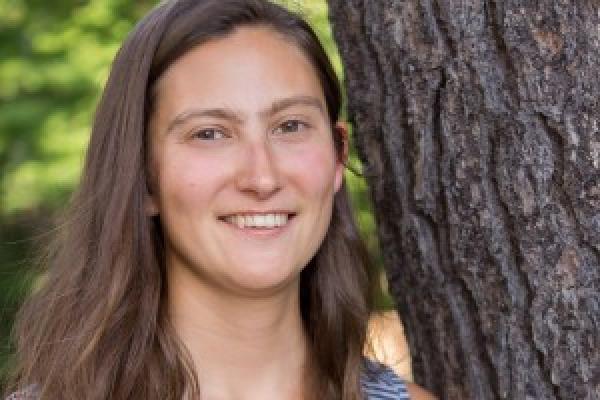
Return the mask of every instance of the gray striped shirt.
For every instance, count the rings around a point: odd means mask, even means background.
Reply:
[[[384,365],[371,360],[365,359],[365,370],[361,378],[361,384],[362,390],[365,396],[365,400],[409,400],[410,398],[404,381],[392,370],[388,367]]]

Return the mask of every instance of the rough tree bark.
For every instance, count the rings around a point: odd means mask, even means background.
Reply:
[[[445,399],[600,399],[600,101],[600,2],[589,0],[329,0],[330,16],[345,68],[349,113],[374,202],[381,244],[390,282],[408,337],[416,380]]]

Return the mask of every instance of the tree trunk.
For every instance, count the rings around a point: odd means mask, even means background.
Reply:
[[[392,292],[405,325],[416,380],[445,399],[600,399],[600,100],[600,1],[587,0],[436,0],[329,0],[330,16],[345,68],[349,113],[374,202],[379,235]]]

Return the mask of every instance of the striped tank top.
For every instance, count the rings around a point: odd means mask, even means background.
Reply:
[[[365,358],[364,361],[364,369],[361,378],[361,386],[364,396],[364,400],[410,400],[406,386],[401,378],[387,366]],[[11,394],[6,400],[32,400],[36,399],[35,390],[34,386],[20,392]]]
[[[365,400],[409,400],[410,398],[405,384],[401,378],[392,370],[388,367],[382,364],[365,358],[365,366],[364,371],[361,377],[361,385]]]

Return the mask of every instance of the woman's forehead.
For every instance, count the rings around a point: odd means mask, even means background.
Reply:
[[[173,63],[165,72],[157,82],[156,93],[159,102],[168,102],[177,109],[183,104],[191,102],[200,107],[208,107],[219,103],[222,107],[246,109],[263,109],[270,106],[275,100],[300,96],[315,97],[324,103],[322,90],[316,69],[299,47],[270,28],[262,27],[243,27],[222,38],[215,39],[193,48]]]

